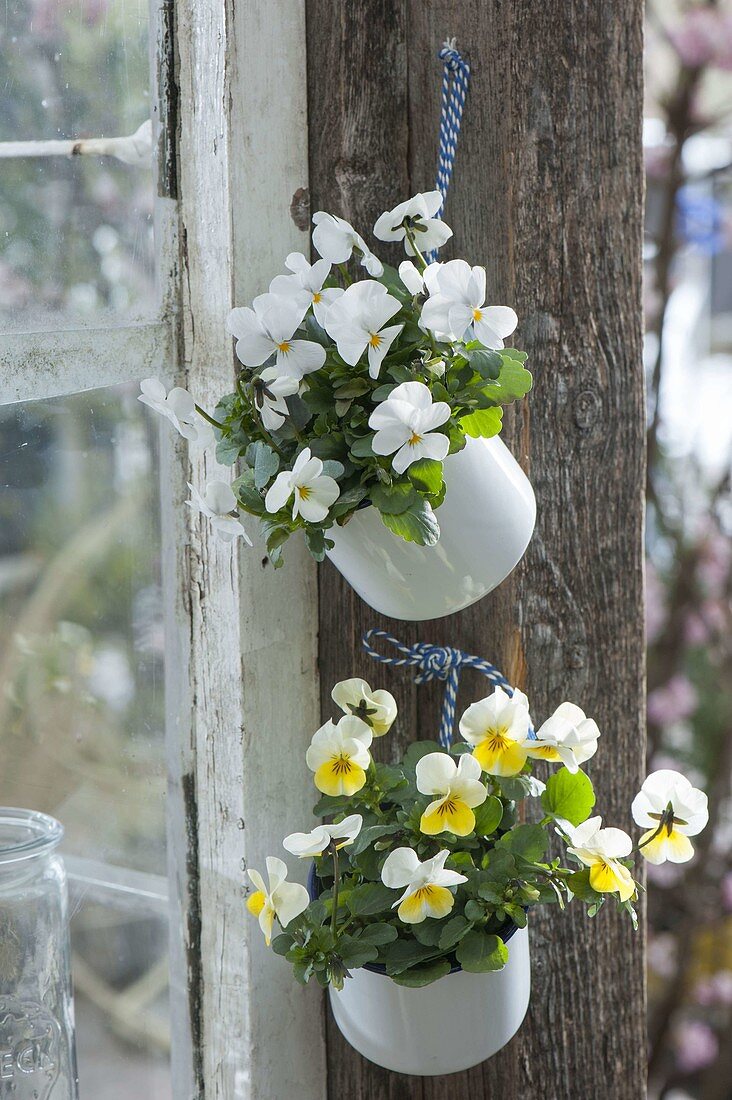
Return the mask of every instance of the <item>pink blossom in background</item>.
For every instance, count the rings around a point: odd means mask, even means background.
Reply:
[[[647,949],[647,959],[650,969],[659,977],[669,979],[675,974],[677,959],[677,945],[675,937],[670,932],[655,933],[649,927],[649,935]]]
[[[669,30],[669,36],[683,64],[689,68],[697,68],[709,65],[728,70],[732,68],[732,15],[706,7],[695,8],[685,13],[679,24]]]
[[[704,644],[709,640],[710,634],[709,630],[704,620],[697,611],[692,611],[685,619],[683,630],[684,639],[689,646],[700,646]]]
[[[694,998],[698,1004],[707,1007],[718,1005],[725,1006],[732,1005],[732,971],[724,970],[698,983],[694,991]]]
[[[679,1025],[676,1030],[676,1059],[678,1067],[683,1073],[691,1074],[711,1064],[717,1057],[719,1050],[718,1040],[713,1030],[706,1023],[696,1020],[688,1020]]]
[[[682,880],[684,876],[684,871],[681,865],[668,862],[661,865],[656,865],[648,863],[646,867],[648,882],[654,886],[663,889],[671,889],[677,886]]]
[[[681,673],[677,673],[666,684],[652,692],[648,697],[648,719],[661,727],[689,718],[696,710],[698,703],[698,696],[696,690],[688,677]]]
[[[644,148],[644,161],[646,174],[649,180],[665,180],[668,174],[671,161],[672,149],[672,145],[660,144],[655,145],[646,145]]]

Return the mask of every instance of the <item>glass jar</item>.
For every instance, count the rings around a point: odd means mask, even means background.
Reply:
[[[75,1055],[73,1003],[71,983],[66,878],[63,863],[56,850],[63,835],[62,825],[45,814],[20,809],[0,808],[0,1098],[16,1100],[78,1100],[78,1086]]]

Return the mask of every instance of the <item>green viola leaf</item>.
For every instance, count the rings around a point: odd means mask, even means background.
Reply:
[[[498,935],[490,935],[474,929],[466,934],[459,944],[456,951],[457,960],[465,971],[472,973],[481,973],[501,970],[508,960],[508,948]]]
[[[586,820],[595,804],[595,794],[591,780],[584,772],[580,771],[573,774],[565,766],[551,775],[547,783],[546,790],[542,793],[541,802],[545,812],[555,818],[565,819],[575,826],[580,824]]]
[[[350,844],[346,846],[348,856],[355,856],[363,851],[381,837],[392,835],[403,830],[400,824],[391,824],[389,825],[375,825],[363,828],[354,841]]]
[[[349,894],[347,901],[348,907],[353,916],[369,916],[390,911],[392,905],[396,898],[396,893],[379,883],[368,883],[357,887]]]
[[[508,851],[514,856],[520,857],[530,862],[537,862],[543,858],[548,842],[547,832],[543,826],[536,824],[523,824],[515,827],[500,837],[496,846]]]
[[[602,895],[595,891],[590,884],[590,868],[584,868],[571,874],[566,880],[567,884],[574,895],[582,901],[595,903]]]
[[[437,752],[445,753],[446,751],[440,744],[434,741],[425,740],[413,742],[407,747],[403,757],[403,765],[405,769],[413,770],[420,759],[429,754]]]
[[[216,445],[216,459],[220,464],[230,466],[234,464],[238,459],[243,450],[247,448],[247,436],[237,434],[219,439]]]
[[[521,801],[531,794],[533,783],[532,777],[519,775],[514,777],[494,777],[504,797],[510,801]]]
[[[332,459],[323,460],[323,465],[322,474],[335,479],[342,477],[345,472],[345,468],[340,461]]]
[[[396,940],[398,936],[397,928],[393,925],[386,923],[378,923],[366,926],[359,934],[359,942],[373,945],[380,946],[390,943]]]
[[[350,454],[357,458],[371,458],[376,457],[372,446],[373,434],[368,435],[357,439],[350,445]]]
[[[482,377],[486,379],[494,379],[498,378],[503,362],[501,355],[495,351],[483,348],[477,348],[468,352],[468,359],[471,367]]]
[[[360,937],[348,935],[340,935],[337,941],[336,950],[346,968],[353,969],[361,967],[366,963],[375,961],[378,956],[378,947],[374,944],[366,942]]]
[[[442,919],[427,918],[421,922],[411,926],[412,933],[417,941],[424,946],[434,948],[438,945],[443,926]]]
[[[246,452],[246,462],[254,470],[254,484],[257,489],[263,488],[277,472],[279,468],[279,457],[275,451],[262,441],[258,441],[249,445]]]
[[[410,466],[407,471],[409,479],[416,488],[429,494],[437,494],[441,492],[443,483],[443,463],[435,460],[421,459]]]
[[[483,409],[479,409],[461,418],[460,423],[466,434],[473,438],[489,438],[498,434],[502,427],[502,407],[490,407]]]
[[[472,923],[462,915],[456,915],[443,924],[438,942],[440,949],[446,951],[452,949],[472,929]]]
[[[373,505],[384,515],[400,515],[419,502],[419,497],[413,486],[408,482],[400,482],[390,486],[378,485],[371,490],[370,498]]]
[[[424,962],[434,956],[436,952],[433,946],[420,944],[416,939],[400,939],[383,947],[380,953],[380,960],[385,964],[388,974],[392,976],[399,974],[410,967]]]
[[[391,978],[396,984],[412,988],[420,988],[444,977],[450,973],[451,966],[448,959],[439,959],[432,962],[413,967]]]
[[[276,955],[286,956],[294,944],[294,940],[291,935],[283,933],[275,937],[272,941],[271,946]]]
[[[475,831],[478,836],[487,836],[493,833],[499,827],[503,814],[503,805],[497,796],[489,796],[484,803],[475,809]]]
[[[328,539],[322,529],[307,527],[305,530],[305,539],[308,549],[315,560],[319,562],[323,561],[326,555],[326,551],[332,548],[334,544],[332,540]]]
[[[346,380],[334,387],[334,396],[336,400],[343,400],[356,398],[370,391],[371,387],[370,383],[364,378],[355,377]]]
[[[497,379],[484,388],[484,392],[498,404],[504,405],[523,398],[531,389],[533,380],[530,372],[516,359],[506,357],[506,352],[502,352],[503,363]]]
[[[393,533],[406,541],[429,546],[436,545],[439,539],[440,529],[432,507],[423,500],[418,503],[413,504],[405,511],[398,515],[382,513],[382,521]]]

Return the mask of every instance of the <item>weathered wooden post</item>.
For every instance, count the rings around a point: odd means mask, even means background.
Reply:
[[[487,266],[492,301],[513,304],[519,313],[519,345],[529,351],[536,384],[529,401],[506,417],[505,439],[530,470],[538,501],[538,527],[524,562],[496,593],[455,618],[413,625],[379,620],[326,564],[320,582],[320,664],[324,703],[335,680],[356,673],[388,686],[398,697],[402,717],[391,750],[436,729],[440,685],[416,688],[399,676],[377,671],[360,650],[360,635],[370,626],[390,627],[408,642],[426,639],[486,656],[527,691],[539,716],[570,696],[596,718],[603,733],[602,750],[590,768],[606,817],[623,824],[644,763],[642,561],[644,429],[640,296],[642,187],[641,128],[642,2],[626,0],[610,5],[578,0],[543,5],[528,0],[467,0],[459,5],[431,0],[345,4],[307,0],[311,209],[333,210],[367,231],[381,210],[434,183],[440,71],[435,52],[448,33],[471,59],[473,75],[446,218],[457,234],[460,255]],[[328,1029],[329,1095],[340,1100],[460,1100],[485,1096],[639,1100],[645,1093],[643,941],[608,906],[593,923],[581,911],[532,919],[534,992],[529,1017],[518,1037],[496,1058],[464,1074],[442,1079],[396,1077],[365,1061],[344,1043],[331,1020]],[[484,687],[465,676],[468,691]]]

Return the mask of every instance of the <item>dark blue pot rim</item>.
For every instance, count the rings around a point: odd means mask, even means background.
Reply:
[[[316,873],[315,863],[313,861],[308,874],[307,887],[311,902],[317,900],[320,894],[319,885],[319,880]],[[508,921],[497,933],[505,944],[518,930],[518,926],[512,921]],[[358,968],[386,976],[386,968],[384,964],[372,963],[367,963]],[[449,974],[462,972],[462,968],[456,961],[451,967]]]

